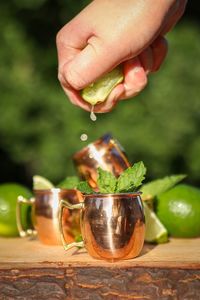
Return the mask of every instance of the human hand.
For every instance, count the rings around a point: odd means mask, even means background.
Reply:
[[[72,103],[79,106],[88,111],[92,110],[90,105],[81,98],[79,91],[103,75],[111,70],[119,64],[123,63],[124,78],[124,82],[115,87],[108,97],[106,101],[101,104],[95,105],[95,112],[106,112],[111,110],[119,100],[130,98],[138,94],[147,85],[147,75],[151,72],[157,71],[165,58],[167,51],[167,43],[164,36],[177,22],[183,14],[187,0],[181,0],[177,1],[173,0],[146,0],[95,0],[60,30],[57,36],[58,64],[58,77],[62,87]]]

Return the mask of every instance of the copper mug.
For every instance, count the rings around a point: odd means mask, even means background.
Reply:
[[[54,245],[61,245],[62,243],[60,238],[59,225],[59,204],[62,198],[63,200],[67,199],[70,203],[72,205],[76,204],[83,200],[82,194],[76,190],[71,190],[55,188],[50,189],[42,190],[34,190],[34,197],[29,199],[24,198],[23,196],[19,196],[17,202],[16,214],[17,224],[18,230],[21,237],[32,236],[37,235],[40,241],[45,244]],[[79,216],[79,211],[72,211],[68,209],[65,209],[61,220],[63,231],[64,236],[66,240],[69,243],[74,241],[76,237],[80,235]],[[31,216],[33,227],[26,230],[23,229],[21,218],[21,204],[32,205]]]
[[[135,193],[107,194],[98,194],[84,195],[84,201],[74,205],[65,200],[61,200],[60,205],[60,226],[61,238],[65,250],[68,250],[73,247],[85,247],[88,253],[94,258],[107,260],[111,262],[122,259],[130,259],[139,255],[143,246],[145,230],[145,221],[141,198],[139,192]],[[64,233],[64,229],[62,223],[62,216],[64,208],[72,210],[80,209],[80,224],[83,241],[79,242],[67,243]]]
[[[130,167],[130,164],[127,157],[125,152],[120,143],[109,134],[106,134],[101,138],[95,141],[73,155],[73,161],[78,172],[80,177],[85,180],[87,180],[91,187],[96,188],[97,176],[97,170],[99,166],[103,169],[112,173],[117,177],[127,168]]]

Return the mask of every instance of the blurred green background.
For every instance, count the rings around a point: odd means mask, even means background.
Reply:
[[[143,160],[148,169],[148,179],[155,178],[174,173],[188,173],[188,182],[196,185],[200,185],[200,36],[199,15],[200,9],[197,1],[189,1],[185,15],[176,27],[168,36],[170,50],[167,59],[159,72],[150,76],[148,87],[138,96],[134,100],[121,102],[114,111],[108,114],[99,115],[97,123],[92,123],[89,118],[89,114],[70,104],[63,92],[57,79],[57,57],[55,43],[55,37],[58,30],[84,7],[90,1],[66,0],[12,0],[8,1],[2,0],[0,4],[0,35],[1,39],[0,56],[0,182],[15,181],[31,186],[32,176],[37,173],[44,176],[56,183],[66,176],[76,174],[71,159],[72,154],[87,144],[80,141],[80,135],[86,132],[89,136],[89,142],[95,140],[107,132],[112,133],[123,145],[131,162]]]

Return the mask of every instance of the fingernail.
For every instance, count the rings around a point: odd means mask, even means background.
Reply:
[[[142,72],[140,71],[144,69],[140,66],[136,66],[135,68],[134,66],[134,71],[135,73]]]
[[[136,77],[137,75],[137,78],[142,79],[145,77],[146,77],[146,73],[144,69],[145,68],[140,67],[136,67],[135,69],[134,67],[134,73]]]

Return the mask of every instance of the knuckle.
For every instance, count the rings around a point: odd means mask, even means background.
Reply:
[[[62,87],[66,88],[70,88],[70,85],[64,75],[64,73],[59,71],[58,74],[58,79]]]
[[[65,74],[66,74],[66,78],[68,83],[75,89],[77,90],[81,90],[86,84],[86,80],[83,78],[82,73],[81,75],[77,69],[69,68]]]
[[[63,38],[63,31],[61,28],[60,32],[59,30],[56,36],[56,43],[58,46],[61,42],[62,44]]]
[[[58,72],[58,73],[57,77],[59,82],[62,84],[65,82],[63,81],[65,81],[61,72]]]
[[[68,23],[63,27],[59,30],[56,36],[56,41],[57,45],[62,44],[66,45],[67,44],[68,44],[70,39],[76,34],[76,28],[73,23],[74,22],[70,22]]]

